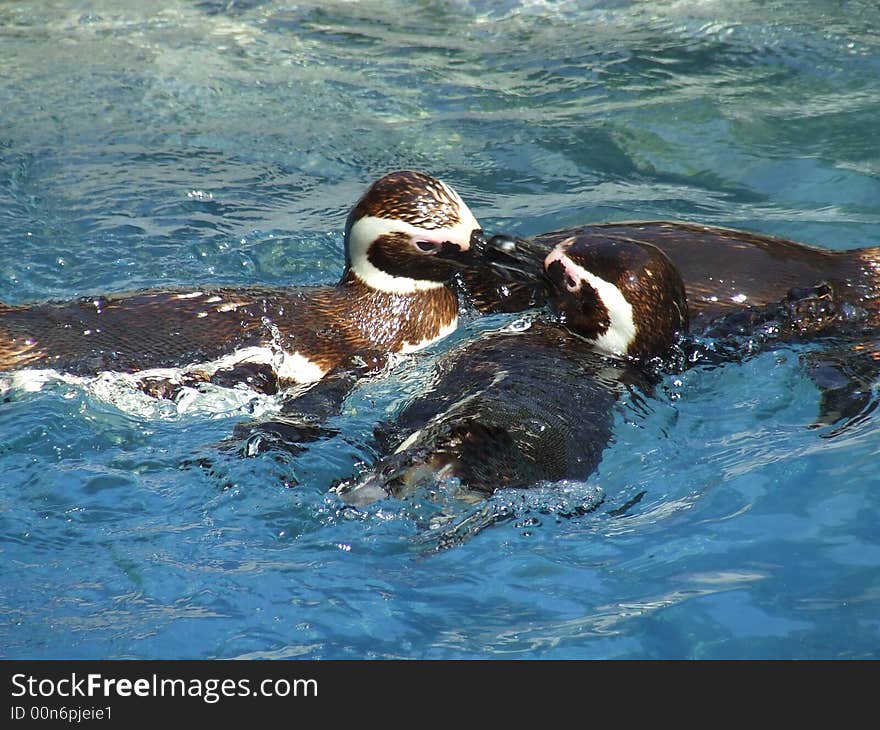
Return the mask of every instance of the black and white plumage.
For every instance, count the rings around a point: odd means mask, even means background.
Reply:
[[[653,379],[638,359],[663,354],[675,341],[679,331],[687,328],[687,306],[682,283],[674,267],[659,250],[636,243],[624,243],[585,253],[567,242],[545,258],[546,278],[559,322],[538,318],[525,330],[492,332],[445,355],[438,360],[435,383],[429,391],[406,405],[391,427],[380,431],[380,450],[387,455],[361,477],[342,483],[337,489],[343,499],[358,506],[389,496],[404,496],[420,486],[441,480],[455,480],[463,494],[485,496],[501,488],[526,487],[545,481],[586,478],[594,471],[612,435],[615,403],[626,388],[650,391]]]
[[[467,251],[479,224],[458,194],[443,182],[416,171],[397,171],[375,181],[351,210],[345,229],[345,267],[337,285],[282,288],[249,288],[210,287],[184,291],[149,291],[16,306],[0,304],[0,371],[40,369],[85,376],[107,371],[131,374],[150,391],[161,396],[173,392],[176,385],[207,381],[248,384],[270,392],[290,384],[315,382],[359,352],[406,352],[418,350],[448,335],[457,327],[458,301],[448,283],[459,267],[447,256]]]
[[[593,224],[551,231],[527,238],[497,235],[483,251],[486,260],[495,266],[474,267],[470,275],[472,288],[478,291],[480,311],[518,311],[545,303],[553,289],[539,286],[547,255],[562,244],[584,250],[600,250],[616,243],[637,243],[655,247],[664,253],[681,276],[687,297],[689,325],[692,331],[701,331],[711,323],[733,313],[773,306],[797,292],[827,285],[836,303],[866,311],[869,326],[880,327],[880,247],[865,247],[834,251],[781,238],[720,227],[670,221],[638,221]]]
[[[667,256],[651,244],[626,241],[606,241],[598,245],[586,245],[573,236],[560,242],[544,259],[544,273],[552,289],[550,300],[561,324],[590,342],[597,350],[612,355],[638,357],[656,355],[672,345],[677,335],[688,330],[687,301],[681,276]]]

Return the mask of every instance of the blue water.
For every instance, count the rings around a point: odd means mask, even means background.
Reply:
[[[838,249],[880,242],[880,11],[873,0],[854,1],[506,2],[150,2],[24,0],[0,5],[0,301],[23,302],[152,287],[200,284],[309,284],[335,281],[340,271],[346,210],[373,179],[394,168],[418,168],[452,183],[486,227],[528,234],[598,219],[675,218],[755,230]],[[370,429],[417,392],[445,343],[353,393],[335,424],[341,433],[296,457],[237,458],[216,448],[237,422],[272,402],[216,400],[186,409],[130,403],[89,386],[55,383],[0,404],[0,652],[3,658],[877,658],[880,653],[880,413],[835,438],[809,428],[820,397],[801,365],[804,348],[779,349],[738,364],[672,379],[646,409],[625,405],[601,467],[582,489],[605,495],[607,506],[575,519],[554,515],[552,493],[519,503],[508,495],[517,515],[439,553],[431,527],[435,504],[388,501],[361,512],[344,509],[327,487],[371,459]],[[473,323],[450,340],[473,338],[492,323]],[[623,517],[608,512],[645,492]]]

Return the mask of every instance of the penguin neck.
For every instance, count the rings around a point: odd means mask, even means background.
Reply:
[[[445,285],[404,292],[387,291],[369,286],[351,269],[347,269],[336,288],[344,298],[347,312],[348,326],[362,346],[390,352],[414,352],[435,343],[453,332],[457,326],[458,314],[458,302],[455,292]]]

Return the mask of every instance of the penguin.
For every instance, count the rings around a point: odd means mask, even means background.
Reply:
[[[859,340],[877,324],[880,301],[880,247],[836,252],[772,237],[694,224],[650,221],[638,223],[611,223],[560,230],[523,240],[509,235],[475,236],[471,248],[450,255],[460,267],[453,279],[463,308],[479,316],[499,312],[518,312],[553,303],[559,320],[571,319],[570,333],[591,333],[594,347],[605,354],[642,356],[668,348],[675,333],[687,331],[692,335],[676,347],[677,367],[725,364],[756,353],[766,345],[815,339],[841,334]],[[819,355],[809,355],[808,369],[824,392],[819,423],[852,418],[874,405],[865,375],[878,367],[874,355],[859,354],[860,363],[846,364],[851,354],[834,352],[826,364]],[[316,430],[308,409],[317,409],[324,417],[337,413],[358,374],[341,373],[347,384],[326,382],[327,400],[318,389],[305,401],[287,400],[279,417],[267,424],[243,423],[236,430],[235,438],[249,439],[252,452],[315,438]],[[571,291],[558,276],[570,269],[570,282],[594,280],[587,289]],[[833,406],[825,406],[830,382],[834,382]],[[656,321],[668,311],[676,320],[672,323]],[[610,275],[611,280],[596,279],[593,269]],[[638,324],[634,351],[628,341]],[[696,337],[713,340],[707,348],[696,341]],[[598,290],[608,299],[600,307]],[[572,258],[584,260],[581,269]]]
[[[586,479],[595,470],[612,437],[615,405],[624,391],[649,396],[655,382],[649,362],[664,355],[688,328],[688,309],[682,279],[668,257],[656,247],[641,242],[612,241],[601,247],[580,248],[575,240],[568,248],[556,250],[546,257],[545,274],[555,317],[537,317],[522,331],[501,330],[476,339],[439,357],[431,389],[405,406],[391,426],[376,430],[379,461],[362,475],[341,481],[333,489],[344,501],[358,507],[386,497],[405,497],[420,488],[441,483],[450,484],[455,497],[469,501],[484,499],[499,489],[525,488],[542,483]]]
[[[834,251],[775,237],[725,228],[672,221],[641,221],[604,223],[557,230],[524,239],[504,235],[494,236],[484,253],[496,266],[474,266],[459,274],[464,295],[483,313],[520,311],[546,302],[548,290],[540,287],[544,258],[560,244],[603,245],[613,241],[641,242],[655,246],[667,255],[684,282],[692,330],[698,331],[728,315],[750,308],[772,307],[799,291],[809,291],[825,285],[838,305],[846,304],[864,319],[868,327],[880,327],[880,246]]]
[[[363,354],[380,362],[384,354],[414,352],[440,340],[455,330],[458,320],[458,297],[449,283],[458,268],[453,256],[469,250],[473,236],[481,234],[479,223],[456,191],[444,182],[417,171],[403,170],[386,174],[370,186],[349,212],[344,233],[345,261],[341,279],[334,285],[282,288],[248,288],[207,287],[181,291],[154,290],[14,306],[0,303],[0,372],[27,369],[48,369],[75,376],[89,376],[106,371],[131,374],[144,392],[172,399],[182,386],[210,382],[228,386],[241,384],[269,394],[296,384],[311,384]]]
[[[680,366],[717,365],[734,362],[781,344],[819,344],[823,348],[800,354],[806,371],[821,392],[819,415],[811,427],[836,426],[827,436],[834,437],[865,418],[877,405],[874,384],[880,374],[880,353],[876,344],[880,330],[880,246],[831,251],[787,240],[728,229],[682,223],[650,222],[610,223],[561,230],[525,239],[499,234],[475,247],[489,266],[472,266],[467,273],[480,295],[484,311],[513,311],[559,295],[546,281],[545,261],[569,249],[602,250],[615,241],[655,246],[665,253],[681,275],[686,290],[690,336],[679,350]],[[486,291],[501,295],[492,301]],[[499,281],[512,282],[506,290]]]

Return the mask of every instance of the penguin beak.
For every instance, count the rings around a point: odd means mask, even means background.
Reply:
[[[548,250],[529,241],[506,234],[489,235],[481,229],[476,229],[471,234],[469,248],[462,250],[458,245],[448,242],[444,243],[436,255],[444,260],[461,269],[478,270],[488,266],[494,274],[503,280],[530,286],[546,286],[548,281],[544,271],[543,262]]]
[[[479,253],[485,245],[485,235],[481,229],[476,229],[471,234],[468,247],[464,248],[457,243],[448,241],[444,242],[435,255],[440,258],[461,269],[469,269],[480,265]]]
[[[471,251],[480,252],[485,248],[488,239],[485,233],[482,229],[476,229],[471,233],[470,244]]]
[[[526,284],[533,284],[537,281],[544,282],[546,279],[542,263],[547,251],[539,251],[529,241],[506,234],[497,234],[486,240],[479,252],[485,261],[497,275],[512,282]]]

